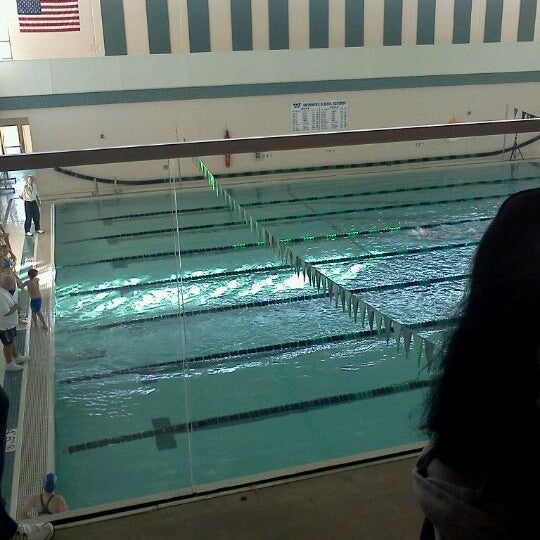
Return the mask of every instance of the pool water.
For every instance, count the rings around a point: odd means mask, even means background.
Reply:
[[[218,481],[233,484],[242,478],[397,447],[425,439],[416,426],[430,377],[424,358],[419,364],[383,336],[356,322],[291,270],[241,222],[210,189],[195,191],[178,184],[174,193],[57,204],[55,222],[56,305],[55,310],[55,375],[56,467],[62,489],[72,509],[181,489],[197,491]],[[522,162],[396,171],[381,174],[305,179],[230,188],[230,193],[254,219],[305,260],[385,314],[440,341],[463,294],[470,262],[480,237],[503,200],[513,192],[540,185],[536,163]]]

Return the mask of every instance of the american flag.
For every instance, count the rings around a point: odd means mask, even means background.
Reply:
[[[20,32],[57,32],[80,31],[80,22],[78,0],[17,0],[17,7]]]

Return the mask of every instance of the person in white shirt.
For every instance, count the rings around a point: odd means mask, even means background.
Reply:
[[[18,292],[15,279],[12,275],[3,275],[0,279],[0,340],[3,346],[3,350],[6,363],[6,371],[19,371],[23,369],[21,364],[31,359],[27,356],[19,356],[16,341],[18,318]]]
[[[38,188],[34,181],[34,177],[30,175],[26,178],[26,182],[20,195],[24,202],[25,214],[25,234],[28,236],[32,236],[31,228],[32,220],[34,223],[34,228],[36,233],[41,234],[44,232],[40,226],[40,212],[39,207],[40,201]]]

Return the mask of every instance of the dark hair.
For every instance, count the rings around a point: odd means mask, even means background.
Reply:
[[[28,270],[28,276],[31,278],[33,278],[37,276],[38,274],[38,270],[34,268],[32,268]]]
[[[424,427],[432,436],[435,454],[448,465],[479,471],[485,480],[499,485],[501,490],[516,486],[513,477],[534,471],[516,472],[516,459],[538,471],[539,410],[536,404],[540,391],[538,357],[540,342],[540,188],[517,192],[505,201],[481,239],[474,258],[468,288],[460,306],[458,323],[440,355],[440,371],[427,402]]]

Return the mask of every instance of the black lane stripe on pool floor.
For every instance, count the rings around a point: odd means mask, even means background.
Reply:
[[[194,364],[201,363],[205,364],[219,363],[225,360],[268,352],[275,352],[308,347],[321,344],[348,341],[377,336],[381,337],[382,333],[374,329],[309,339],[299,340],[283,343],[209,354],[157,363],[136,366],[64,379],[59,381],[60,384],[68,384],[105,379],[119,375],[131,374],[148,375],[164,369],[182,367],[188,364]],[[425,321],[406,325],[409,329],[414,330],[422,329],[427,330],[447,327],[458,320],[454,318]],[[61,351],[56,355],[61,358]]]
[[[68,329],[67,332],[78,332],[92,330],[100,330],[132,325],[139,324],[143,324],[160,320],[211,314],[230,311],[275,305],[289,304],[297,302],[309,301],[328,297],[328,292],[321,293],[307,293],[300,296],[294,296],[286,298],[255,301],[214,307],[212,308],[183,311],[176,310],[172,312],[159,314],[148,317],[126,319],[109,323],[99,324],[95,324],[84,326],[79,325],[75,328]],[[411,287],[453,282],[466,280],[470,274],[461,274],[453,276],[448,276],[437,278],[431,278],[420,280],[350,289],[353,294],[360,294],[368,292],[379,292],[383,291],[405,289]]]
[[[130,284],[91,289],[82,289],[74,291],[64,292],[57,289],[56,297],[88,295],[116,291],[130,291],[128,290],[165,286],[182,281],[184,283],[197,281],[218,279],[226,277],[236,277],[244,275],[278,272],[292,268],[288,265],[276,265],[272,266],[257,267],[250,269],[207,273],[209,274],[188,275],[180,277]],[[385,258],[456,249],[464,247],[469,247],[478,245],[479,241],[471,241],[452,244],[433,246],[425,246],[416,248],[392,251],[381,253],[369,253],[357,256],[343,257],[314,261],[307,261],[313,266],[318,266]]]
[[[325,235],[294,238],[281,238],[279,243],[285,245],[316,241],[334,240],[369,235],[415,230],[419,227],[430,229],[443,226],[457,225],[467,223],[474,223],[492,220],[493,216],[473,218],[425,224],[421,223],[416,225],[404,226],[394,226],[375,229],[357,230],[352,230],[345,233],[333,233]],[[125,266],[131,261],[150,259],[156,259],[177,256],[177,251],[168,251],[149,254],[135,255],[77,263],[70,263],[56,266],[57,269],[68,268],[104,263],[110,263]],[[235,244],[227,246],[220,246],[194,249],[181,251],[182,256],[213,252],[233,251],[239,249],[258,248],[262,247],[269,248],[269,244],[263,241],[257,241],[259,242]]]
[[[401,209],[422,206],[428,206],[448,204],[459,202],[465,202],[505,198],[509,195],[486,195],[472,197],[434,201],[426,201],[378,206],[321,212],[255,219],[255,222],[260,224],[285,222],[324,217],[348,214],[346,215],[368,212],[379,212],[385,210]],[[219,229],[227,227],[237,227],[246,228],[246,223],[239,219],[238,220],[212,224],[197,225],[182,227],[170,227],[161,229],[146,231],[129,232],[112,235],[74,239],[63,241],[60,245],[84,242],[104,240],[111,241],[141,237],[148,237],[158,235],[177,233],[182,233],[200,230]]]
[[[337,194],[331,194],[323,196],[317,196],[288,199],[279,199],[261,202],[248,202],[242,203],[242,207],[252,207],[281,204],[294,204],[306,202],[310,202],[377,195],[385,195],[397,193],[413,192],[443,189],[455,187],[469,187],[479,185],[489,185],[496,184],[513,183],[517,181],[530,181],[538,179],[538,176],[528,176],[519,178],[501,178],[489,180],[476,180],[468,182],[456,182],[431,186],[421,186],[398,188],[383,190],[368,191]],[[104,218],[96,218],[85,220],[63,222],[62,224],[66,224],[87,223],[96,221],[100,221],[104,222],[109,221],[131,219],[141,217],[153,217],[163,215],[170,215],[175,210],[171,208],[167,210],[144,213],[126,214],[118,216],[112,216]],[[220,206],[202,207],[191,209],[178,209],[178,214],[188,213],[205,212],[215,210],[230,210],[228,205]],[[232,190],[234,193],[234,186]]]
[[[434,380],[428,379],[420,380],[416,379],[375,388],[358,392],[321,397],[315,399],[291,403],[231,414],[206,418],[185,423],[167,425],[160,428],[147,430],[70,446],[66,449],[70,454],[143,439],[163,437],[168,434],[181,434],[190,430],[195,431],[203,429],[223,427],[274,418],[291,414],[302,413],[328,407],[372,399],[422,389],[432,385]]]

